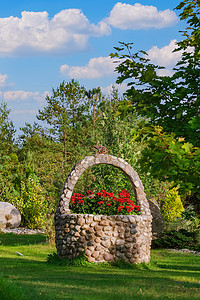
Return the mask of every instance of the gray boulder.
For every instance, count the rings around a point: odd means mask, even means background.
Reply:
[[[15,228],[20,226],[21,220],[21,215],[19,211],[11,204],[6,202],[0,202],[0,228]]]
[[[160,210],[160,208],[157,202],[153,199],[150,199],[148,200],[150,209],[152,216],[152,229],[153,239],[158,238],[161,234],[164,229],[164,219]]]

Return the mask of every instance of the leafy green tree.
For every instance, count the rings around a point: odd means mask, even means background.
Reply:
[[[138,113],[149,118],[153,124],[157,124],[163,127],[165,131],[174,132],[179,136],[187,139],[195,145],[199,145],[199,133],[200,117],[199,118],[200,89],[200,16],[199,18],[200,5],[198,1],[183,0],[176,8],[178,10],[184,9],[180,14],[181,20],[185,20],[188,25],[183,34],[184,39],[177,43],[178,47],[175,51],[181,51],[182,56],[174,69],[175,73],[171,76],[158,76],[157,71],[163,67],[152,64],[148,58],[146,52],[140,51],[132,54],[132,44],[120,43],[122,47],[115,47],[116,53],[111,53],[111,57],[118,58],[120,63],[116,68],[119,74],[117,83],[121,83],[126,80],[128,83],[129,88],[126,93],[132,100],[132,104],[136,109]]]
[[[199,204],[199,191],[200,187],[199,183],[200,173],[200,148],[194,146],[190,143],[186,142],[184,138],[177,137],[174,133],[169,133],[163,132],[161,127],[155,126],[157,127],[148,128],[149,132],[147,134],[147,129],[145,129],[145,135],[147,136],[146,145],[142,152],[142,156],[139,162],[142,168],[145,172],[149,172],[154,178],[157,178],[162,181],[168,181],[173,183],[174,187],[179,187],[179,191],[181,196],[183,200],[189,195],[196,198],[192,200],[196,207],[198,212],[200,207]]]
[[[14,150],[14,138],[15,130],[12,121],[9,120],[9,117],[10,111],[7,107],[6,103],[2,102],[0,105],[0,151],[3,151],[4,155],[6,153],[12,153]]]
[[[16,176],[16,168],[18,164],[18,158],[16,153],[13,153],[18,149],[14,143],[14,138],[15,130],[12,121],[10,121],[9,116],[10,111],[7,107],[6,103],[2,102],[0,105],[0,201],[9,201],[15,194],[15,190],[13,186],[13,182]]]
[[[74,149],[70,149],[71,140],[75,147],[74,139],[75,141],[75,137],[74,135],[78,134],[78,129],[80,129],[83,124],[85,119],[84,111],[85,113],[86,92],[85,88],[79,85],[79,83],[73,79],[71,82],[65,82],[63,81],[57,89],[52,89],[52,96],[46,96],[47,106],[43,110],[39,110],[38,120],[46,121],[47,124],[50,125],[50,132],[55,139],[55,140],[63,143],[63,153],[64,161],[66,161],[70,155],[72,155]]]
[[[96,88],[92,88],[94,89],[87,91],[86,94],[88,98],[88,102],[89,108],[91,111],[92,129],[92,135],[94,140],[95,140],[96,128],[96,123],[97,121],[100,117],[102,113],[101,109],[100,109],[102,102],[104,99],[104,98],[101,91],[100,87]]]
[[[26,179],[31,175],[35,175],[37,176],[42,187],[45,191],[46,200],[49,204],[50,207],[54,207],[57,202],[64,179],[66,172],[66,168],[63,161],[62,144],[52,138],[44,128],[43,128],[36,123],[32,125],[28,124],[23,128],[21,128],[23,133],[20,137],[20,148],[19,157],[23,170],[18,177],[18,185],[22,186],[20,182],[26,180],[23,175],[26,174]]]

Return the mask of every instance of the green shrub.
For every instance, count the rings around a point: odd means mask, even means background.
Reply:
[[[162,233],[162,237],[156,240],[153,240],[152,244],[152,248],[162,248],[169,249],[173,248],[178,249],[183,249],[185,248],[193,250],[200,251],[200,249],[199,230],[196,230],[192,232],[185,229],[181,229],[178,231],[165,231]]]
[[[89,266],[92,264],[90,263],[89,263],[85,254],[83,253],[82,252],[79,256],[69,259],[71,258],[59,258],[57,253],[53,252],[55,253],[48,255],[47,259],[47,263],[56,265],[71,266],[77,267],[82,266]]]
[[[34,175],[30,175],[25,181],[21,181],[20,193],[19,197],[17,197],[12,200],[12,204],[19,210],[22,216],[22,220],[21,225],[32,229],[35,228],[41,228],[42,226],[47,213],[47,204],[44,195],[43,195],[41,186],[39,183],[38,178]]]
[[[184,229],[190,232],[198,230],[200,230],[200,220],[197,216],[192,205],[190,205],[182,212],[180,217],[177,217],[175,218],[171,221],[165,222],[165,230],[168,231],[179,231],[180,229]]]
[[[178,188],[177,187],[173,187],[175,188],[170,189],[167,194],[164,200],[164,203],[162,207],[162,211],[165,221],[170,221],[177,217],[180,217],[182,212],[185,210],[181,201],[181,198],[178,192]]]

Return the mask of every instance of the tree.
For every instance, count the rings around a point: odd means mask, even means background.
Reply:
[[[89,107],[91,110],[92,128],[92,133],[93,139],[95,139],[96,123],[99,118],[100,117],[102,113],[100,109],[100,106],[104,98],[101,91],[100,87],[96,88],[93,88],[93,89],[86,92],[87,98],[88,96]]]
[[[52,89],[52,96],[46,96],[47,106],[43,110],[39,110],[38,120],[46,121],[51,127],[50,131],[53,137],[58,141],[63,143],[63,153],[64,161],[68,160],[67,159],[67,155],[69,156],[70,151],[67,148],[67,140],[71,139],[71,134],[73,134],[79,126],[80,127],[84,122],[85,118],[84,114],[85,108],[86,95],[86,91],[84,87],[80,86],[78,82],[73,79],[71,82],[65,82],[63,81],[57,89]]]
[[[20,185],[22,181],[26,181],[24,175],[25,173],[27,178],[31,175],[37,176],[42,187],[45,191],[45,195],[46,199],[50,206],[54,207],[56,202],[59,197],[60,191],[62,187],[64,179],[66,175],[66,169],[65,165],[63,161],[63,145],[59,141],[55,141],[49,134],[48,130],[46,130],[37,124],[35,123],[32,125],[26,123],[25,127],[21,129],[23,133],[20,137],[20,144],[19,159],[21,163],[23,171],[19,175],[18,181],[18,185]]]
[[[194,146],[183,138],[178,137],[173,133],[165,133],[160,126],[156,126],[148,129],[148,133],[146,128],[142,135],[147,137],[145,146],[142,152],[142,156],[139,161],[141,166],[144,171],[150,173],[154,178],[158,178],[159,180],[172,182],[173,186],[178,188],[183,200],[187,197],[191,198],[192,203],[199,215],[200,204],[199,199],[199,193],[200,185],[199,181],[200,175],[200,148]]]
[[[4,154],[6,153],[10,153],[14,151],[14,138],[15,130],[12,121],[9,120],[9,117],[10,111],[7,107],[6,103],[2,102],[0,105],[0,150],[4,152]]]
[[[16,174],[15,174],[18,163],[18,156],[14,153],[17,148],[14,144],[14,136],[15,130],[12,121],[9,120],[9,115],[10,111],[7,106],[3,101],[0,105],[0,199],[3,201],[9,201],[11,197],[16,193],[13,186],[13,182],[15,178]]]
[[[184,39],[177,43],[178,47],[175,51],[182,51],[182,56],[174,69],[175,73],[171,76],[158,76],[157,71],[163,67],[152,64],[148,58],[146,52],[142,51],[131,54],[132,44],[120,43],[122,47],[115,47],[116,53],[111,53],[111,57],[118,58],[121,63],[116,67],[118,74],[117,83],[121,83],[127,79],[129,88],[126,93],[132,100],[132,105],[134,105],[138,113],[150,119],[151,123],[159,125],[163,127],[166,132],[174,132],[179,136],[187,139],[195,145],[199,145],[199,132],[200,118],[199,114],[200,92],[200,20],[199,15],[200,5],[198,1],[183,0],[176,8],[178,10],[184,9],[180,14],[181,20],[186,20],[188,26],[183,33]],[[123,50],[126,50],[125,54],[121,54]]]

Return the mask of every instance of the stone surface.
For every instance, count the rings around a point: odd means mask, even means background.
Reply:
[[[150,200],[148,200],[151,213],[152,217],[152,233],[154,237],[159,237],[164,229],[164,219],[161,212],[159,207],[157,203]]]
[[[142,183],[138,175],[130,165],[122,159],[110,155],[102,154],[97,155],[84,158],[82,161],[78,162],[69,174],[65,182],[63,190],[57,208],[55,215],[55,237],[57,250],[59,257],[66,257],[71,258],[77,256],[80,252],[78,249],[85,252],[89,262],[114,261],[120,259],[132,263],[150,262],[151,238],[152,240],[151,225],[152,218]],[[79,177],[84,171],[91,166],[102,163],[112,165],[120,169],[126,174],[133,185],[137,203],[141,206],[142,215],[133,215],[129,216],[117,215],[110,216],[100,215],[85,215],[71,214],[69,208],[70,196]]]
[[[15,228],[20,226],[21,220],[21,215],[19,211],[11,204],[6,202],[0,202],[0,228]]]

